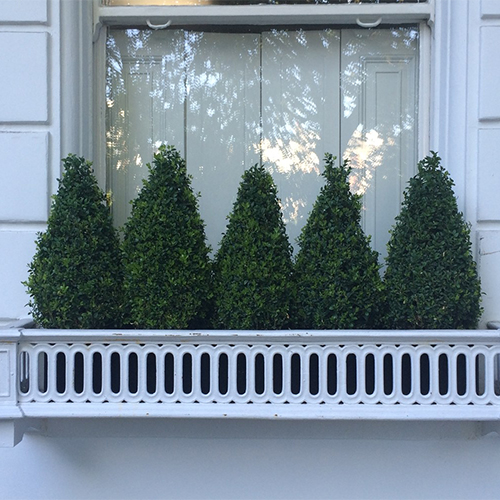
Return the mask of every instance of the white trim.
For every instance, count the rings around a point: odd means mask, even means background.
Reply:
[[[419,50],[419,70],[418,93],[418,139],[417,152],[418,158],[422,158],[429,154],[430,148],[431,120],[431,48],[432,39],[431,26],[422,22],[419,26],[419,39],[420,43]]]
[[[94,31],[98,30],[100,25],[117,26],[146,25],[148,20],[152,23],[159,24],[171,21],[171,27],[195,25],[299,25],[335,25],[356,24],[357,19],[363,22],[372,22],[380,17],[383,24],[395,24],[428,22],[433,20],[433,2],[423,3],[388,4],[365,4],[353,5],[343,4],[321,5],[257,5],[211,6],[102,6],[95,0],[94,7]]]
[[[274,404],[254,404],[250,405],[222,404],[184,404],[108,403],[99,405],[84,403],[26,403],[19,405],[25,417],[40,418],[101,418],[119,417],[130,418],[146,417],[151,418],[183,418],[248,419],[293,420],[348,420],[417,421],[445,420],[450,421],[500,421],[500,409],[496,406],[438,406],[401,405],[388,407],[381,405],[317,405],[312,409],[311,405],[293,404],[286,405]]]
[[[90,39],[86,34],[90,31],[92,24],[92,11],[90,2],[69,2],[61,1],[61,43],[60,47],[61,61],[61,135],[60,157],[64,157],[69,153],[77,154],[89,157],[91,152],[92,136],[91,124],[92,120],[92,71],[93,67],[92,54],[92,44]]]
[[[76,341],[84,343],[96,342],[143,343],[147,342],[181,344],[187,343],[202,344],[226,343],[231,344],[263,344],[276,343],[310,345],[332,343],[341,345],[348,344],[356,345],[365,343],[384,344],[426,344],[449,343],[495,345],[500,342],[500,330],[202,330],[196,331],[174,330],[60,330],[22,328],[16,331],[16,329],[0,330],[0,342],[15,340],[19,342],[66,342],[71,343]]]
[[[94,164],[100,166],[100,168],[95,168],[94,171],[99,184],[103,189],[107,188],[109,184],[107,177],[108,173],[106,158],[106,98],[105,94],[106,82],[106,49],[107,27],[99,30],[98,37],[93,43],[94,73],[93,87],[94,91],[93,136],[93,150]]]

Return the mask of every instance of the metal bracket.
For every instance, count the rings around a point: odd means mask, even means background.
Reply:
[[[155,25],[157,24],[152,24],[150,20],[148,18],[146,21],[147,26],[152,29],[155,30],[160,30],[164,29],[168,27],[172,24],[172,21],[170,19],[167,23],[163,24]]]
[[[380,25],[382,21],[382,17],[379,17],[376,21],[372,22],[363,22],[358,18],[356,18],[356,22],[358,25],[359,26],[363,28],[374,28]]]

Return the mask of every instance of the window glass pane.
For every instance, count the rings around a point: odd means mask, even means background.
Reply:
[[[138,193],[155,149],[163,142],[174,145],[186,159],[195,190],[201,193],[200,206],[211,247],[217,249],[244,170],[261,160],[273,175],[278,187],[290,241],[295,242],[322,185],[323,158],[326,151],[339,156],[343,150],[353,166],[352,189],[364,194],[363,224],[378,251],[385,251],[389,228],[398,212],[401,192],[416,163],[418,31],[413,28],[373,30],[271,30],[258,33],[225,33],[184,31],[110,30],[107,47],[107,127],[108,183],[113,195],[113,214],[117,225],[123,225],[130,211],[129,201]]]

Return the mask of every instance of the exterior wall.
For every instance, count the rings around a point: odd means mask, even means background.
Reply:
[[[0,496],[11,498],[413,498],[498,498],[500,450],[497,430],[473,423],[392,422],[301,422],[173,420],[80,420],[45,421],[41,432],[30,432],[15,449],[0,449]],[[91,157],[91,115],[83,112],[90,108],[92,54],[89,37],[90,3],[65,0],[0,0],[0,176],[4,188],[0,200],[0,319],[25,317],[27,298],[20,280],[26,279],[26,265],[33,255],[35,232],[44,229],[52,194],[56,190],[61,158],[71,151]],[[496,155],[500,141],[500,100],[495,96],[500,75],[496,50],[500,43],[500,2],[496,0],[436,0],[436,22],[433,31],[431,130],[430,147],[439,152],[455,180],[459,205],[472,225],[475,252],[478,258],[485,295],[483,322],[500,319],[500,206],[494,196],[500,189]],[[61,30],[68,30],[72,44],[61,46]]]
[[[50,196],[54,191],[59,173],[60,143],[60,102],[59,21],[57,5],[49,0],[0,0],[0,149],[1,153],[0,182],[3,188],[0,200],[0,320],[26,316],[26,293],[21,281],[27,277],[26,269],[35,249],[34,242],[37,231],[44,230],[50,205]]]
[[[140,499],[154,498],[263,499],[431,499],[498,499],[500,451],[498,435],[480,437],[474,424],[426,423],[363,423],[212,421],[151,420],[147,421],[95,422],[84,420],[76,424],[70,421],[51,421],[47,430],[51,438],[35,434],[27,435],[17,447],[0,451],[2,496],[11,499],[89,499],[93,498]]]
[[[495,197],[500,188],[500,177],[494,155],[498,150],[500,135],[500,114],[495,85],[500,76],[496,48],[500,43],[500,3],[495,0],[437,0],[436,5],[436,22],[433,32],[432,80],[431,133],[431,150],[438,151],[456,184],[455,190],[460,208],[471,225],[473,250],[482,281],[484,314],[479,327],[485,328],[488,321],[494,321],[499,317],[500,293],[498,277],[500,270],[500,212]]]
[[[500,205],[496,197],[500,191],[500,167],[499,160],[500,128],[500,102],[496,83],[500,78],[500,67],[498,63],[498,53],[497,49],[500,45],[500,2],[493,0],[481,0],[480,10],[475,2],[471,2],[471,43],[469,47],[471,61],[477,61],[476,65],[470,67],[469,74],[471,84],[468,90],[471,113],[469,120],[467,140],[471,145],[471,153],[467,155],[469,164],[477,165],[476,181],[477,189],[477,198],[470,201],[475,210],[477,225],[478,261],[485,295],[483,302],[486,318],[495,319],[499,318],[500,295],[499,277],[500,269]]]

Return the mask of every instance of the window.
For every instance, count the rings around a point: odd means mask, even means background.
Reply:
[[[201,193],[200,207],[211,246],[217,248],[244,169],[262,160],[277,182],[291,244],[298,236],[322,184],[323,155],[327,152],[350,159],[352,169],[351,188],[363,195],[363,226],[371,236],[374,248],[384,255],[390,229],[399,210],[403,190],[417,163],[420,29],[417,24],[366,30],[352,27],[304,26],[240,26],[204,26],[200,28],[158,30],[131,28],[108,28],[106,48],[107,57],[106,102],[108,184],[113,196],[113,212],[117,225],[124,224],[130,209],[129,200],[136,196],[156,148],[162,142],[174,145],[185,156],[195,189]]]

